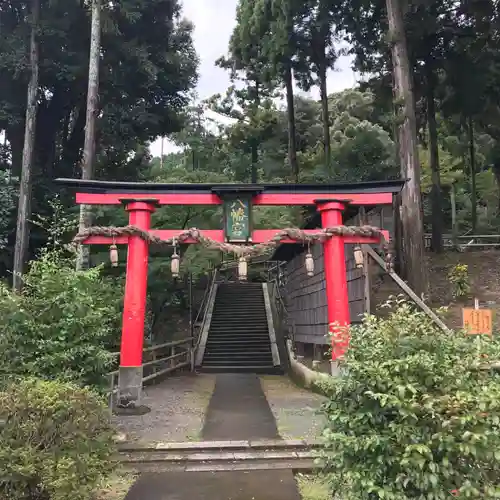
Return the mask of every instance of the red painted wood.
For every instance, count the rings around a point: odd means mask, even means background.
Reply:
[[[149,250],[147,242],[137,236],[131,236],[128,242],[126,277],[120,357],[120,366],[127,367],[140,367],[142,363],[142,354],[143,350],[147,283]],[[146,231],[150,229],[151,213],[156,209],[153,204],[139,202],[130,204],[126,207],[129,214],[129,224],[136,226]]]
[[[105,245],[109,245],[115,242],[115,244],[128,244],[128,236],[123,236],[113,239],[106,236],[93,236],[85,240],[85,244]],[[267,229],[265,230],[255,230],[252,236],[253,238],[252,243],[261,243],[269,241],[279,230],[275,229]],[[167,240],[173,237],[177,237],[184,231],[180,230],[150,230],[151,233],[165,240]],[[375,244],[379,242],[379,238],[363,238],[355,236],[348,236],[343,238],[344,244],[365,243],[373,243]],[[221,230],[199,230],[203,235],[220,242],[224,242],[224,232]],[[318,230],[306,230],[305,232],[309,234],[313,234],[318,232]],[[297,243],[293,240],[283,240],[282,243]],[[389,236],[388,231],[382,231],[387,239]],[[188,240],[184,243],[197,243],[193,240]]]
[[[76,204],[101,205],[121,205],[123,200],[146,199],[155,199],[159,205],[219,205],[223,202],[216,194],[188,194],[184,193],[168,194],[115,193],[102,194],[96,193],[80,193],[76,194]],[[253,201],[253,205],[272,205],[276,206],[309,205],[315,205],[315,200],[322,199],[342,199],[349,200],[350,204],[355,205],[383,205],[392,204],[393,193],[353,193],[347,194],[337,193],[331,194],[327,193],[299,194],[275,193],[277,194],[261,194],[254,197]]]
[[[348,298],[348,290],[345,257],[345,242],[342,236],[334,236],[324,242],[324,265],[326,288],[329,333],[332,337],[332,361],[338,360],[347,350],[349,341],[348,334],[346,330],[350,324],[350,316]],[[321,213],[323,227],[331,227],[342,224],[342,211],[345,207],[340,203],[326,203],[318,207]]]
[[[315,205],[316,200],[327,199],[344,200],[348,200],[351,205],[377,205],[392,204],[393,197],[393,193],[351,193],[347,194],[337,193],[319,193],[309,194],[305,193],[289,194],[266,194],[256,195],[253,201],[253,205],[281,205],[285,206],[298,205]]]

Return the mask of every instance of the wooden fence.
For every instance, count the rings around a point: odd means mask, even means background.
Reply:
[[[193,354],[193,350],[194,336],[184,339],[151,346],[144,349],[143,377],[142,382],[144,384],[153,380],[161,376],[175,371],[182,368],[188,367],[192,370],[194,361]],[[113,407],[115,395],[119,392],[117,388],[119,369],[109,373],[110,381],[110,389],[108,393],[110,408]],[[113,356],[119,357],[119,353],[113,353]]]

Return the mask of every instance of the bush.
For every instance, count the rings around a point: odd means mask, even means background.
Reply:
[[[118,338],[120,316],[119,311],[122,292],[109,280],[103,278],[99,268],[76,272],[72,260],[66,260],[57,252],[44,252],[39,260],[33,262],[25,278],[26,289],[21,296],[17,296],[4,286],[0,286],[0,313],[2,320],[0,327],[0,372],[3,376],[18,375],[29,375],[46,379],[57,378],[95,387],[105,387],[107,374],[110,370],[112,362],[109,352]]]
[[[483,370],[486,361],[500,359],[500,343],[486,336],[469,336],[464,332],[445,333],[431,322],[425,314],[414,311],[405,301],[399,301],[387,319],[367,317],[362,325],[352,328],[351,344],[344,361],[344,375],[328,387],[329,399],[322,408],[329,422],[324,434],[326,445],[324,456],[326,470],[330,472],[332,488],[340,493],[341,499],[446,499],[454,495],[460,498],[500,498],[500,377],[494,370]]]
[[[0,498],[8,500],[89,500],[97,486],[113,470],[112,457],[114,447],[105,407],[98,396],[86,389],[82,389],[72,384],[32,379],[26,379],[17,383],[10,384],[0,395],[0,415],[2,430],[0,437]]]
[[[470,280],[468,270],[468,265],[464,264],[458,264],[449,271],[448,278],[453,287],[453,297],[457,299],[466,298],[470,293],[471,288],[470,284]]]

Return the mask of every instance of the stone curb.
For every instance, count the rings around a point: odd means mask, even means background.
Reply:
[[[234,471],[273,470],[290,470],[294,473],[311,473],[321,467],[314,460],[310,459],[278,460],[256,461],[231,461],[211,462],[151,462],[121,463],[127,469],[142,473],[152,472],[156,473],[167,472],[211,472]]]
[[[127,442],[118,444],[118,450],[121,452],[154,452],[163,451],[167,452],[182,451],[186,452],[191,451],[213,451],[256,450],[307,448],[318,448],[323,444],[319,441],[299,440],[290,439],[288,440],[279,440],[221,441],[178,442],[135,443]]]

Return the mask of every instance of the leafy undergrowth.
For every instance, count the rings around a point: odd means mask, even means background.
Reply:
[[[340,491],[345,499],[368,500],[381,497],[386,500],[422,499],[443,500],[452,497],[486,500],[500,498],[500,374],[487,369],[488,361],[500,359],[500,342],[498,338],[468,335],[462,331],[448,333],[435,326],[425,314],[417,311],[408,302],[398,301],[392,305],[388,318],[367,317],[364,323],[351,330],[350,346],[343,363],[344,375],[325,387],[330,399],[322,406],[329,423],[323,434],[326,445],[323,454],[323,465],[334,491]]]
[[[313,475],[297,474],[296,479],[297,483],[302,500],[331,500],[332,496],[330,492],[330,489],[326,480],[322,475]]]
[[[108,425],[107,409],[98,395],[90,390],[66,382],[25,379],[11,382],[0,393],[0,419],[2,426],[0,437],[0,498],[11,500],[88,500],[104,479],[114,472],[114,460],[113,429]]]

